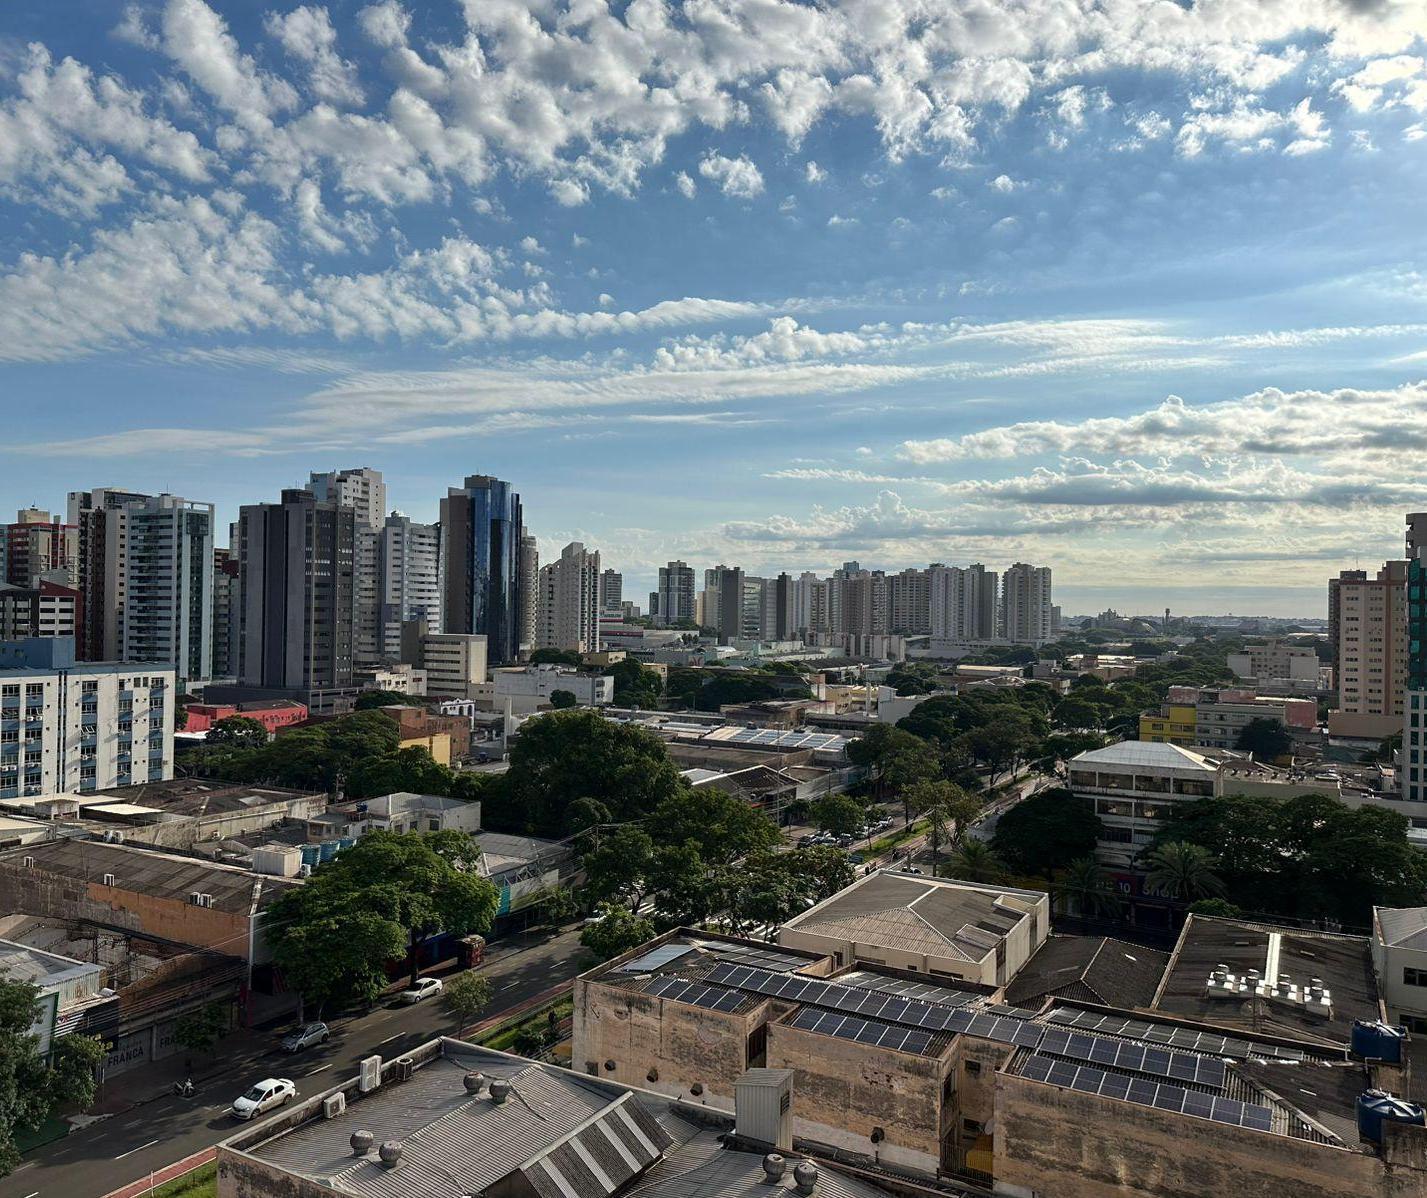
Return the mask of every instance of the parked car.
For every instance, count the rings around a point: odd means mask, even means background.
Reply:
[[[797,843],[798,847],[808,847],[817,843],[817,838],[816,834],[804,834],[798,838]]]
[[[249,1120],[258,1115],[283,1105],[297,1095],[295,1084],[290,1078],[268,1078],[254,1085],[232,1103],[230,1110],[233,1117],[240,1120]]]
[[[330,1037],[330,1030],[324,1021],[314,1021],[296,1028],[283,1039],[281,1046],[284,1052],[294,1053],[318,1044],[327,1042]]]
[[[398,1001],[404,1004],[413,1004],[440,994],[444,989],[442,981],[436,977],[419,978],[414,986],[402,992],[398,997]]]

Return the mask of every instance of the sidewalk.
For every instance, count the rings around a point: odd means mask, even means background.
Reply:
[[[151,1190],[167,1182],[183,1176],[207,1164],[216,1157],[216,1148],[208,1148],[156,1171],[150,1176],[135,1181],[103,1196],[103,1198],[139,1198]]]

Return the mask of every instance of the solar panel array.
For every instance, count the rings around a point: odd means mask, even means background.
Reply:
[[[815,750],[841,746],[846,743],[846,738],[835,734],[746,728],[727,738],[728,743],[767,746],[790,750],[805,749]]]
[[[1021,1076],[1091,1094],[1128,1101],[1173,1113],[1189,1115],[1262,1131],[1271,1131],[1272,1111],[1266,1107],[1189,1090],[1167,1083],[1158,1083],[1031,1053],[1021,1067]]]
[[[841,976],[843,984],[862,989],[871,989],[893,994],[906,998],[954,1006],[964,1005],[975,998],[974,994],[944,986],[912,981],[901,978],[889,977],[865,971],[857,970]],[[1033,1012],[1026,1012],[1026,1018],[1032,1017]]]
[[[717,960],[745,964],[773,971],[786,973],[807,964],[807,958],[779,952],[773,949],[763,949],[738,944],[708,943],[703,945],[704,950]]]
[[[670,976],[655,979],[644,992],[663,998],[718,1011],[732,1011],[741,1004],[745,996],[737,990],[724,989]]]
[[[872,1022],[836,1013],[804,1007],[791,1022],[792,1026],[818,1033],[915,1054],[925,1054],[931,1045],[932,1035],[926,1031],[894,1025]]]
[[[1226,1066],[1219,1058],[1170,1051],[1156,1047],[1069,1031],[1059,1028],[1049,1028],[1038,1046],[1040,1052],[1133,1072],[1146,1074],[1222,1089],[1226,1079]]]
[[[621,968],[621,972],[639,973],[652,972],[693,951],[693,945],[680,943],[661,946],[626,963]]]
[[[1061,1007],[1056,1007],[1046,1017],[1054,1022],[1110,1035],[1121,1036],[1214,1056],[1246,1059],[1250,1057],[1271,1058],[1291,1062],[1300,1062],[1304,1059],[1301,1051],[1253,1042],[1244,1039],[1219,1035],[1138,1020]]]

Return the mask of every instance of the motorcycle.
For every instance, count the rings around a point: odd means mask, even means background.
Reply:
[[[172,1093],[176,1096],[186,1098],[192,1097],[196,1091],[196,1089],[191,1079],[186,1079],[182,1081],[174,1081],[172,1088]]]

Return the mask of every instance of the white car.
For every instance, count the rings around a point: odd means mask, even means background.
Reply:
[[[246,1120],[283,1105],[297,1095],[295,1084],[291,1079],[277,1078],[268,1078],[256,1084],[232,1103],[231,1113],[235,1119]]]
[[[413,1004],[442,993],[444,987],[442,981],[437,978],[428,977],[419,979],[413,987],[401,993],[398,997],[398,1001],[404,1004]]]

